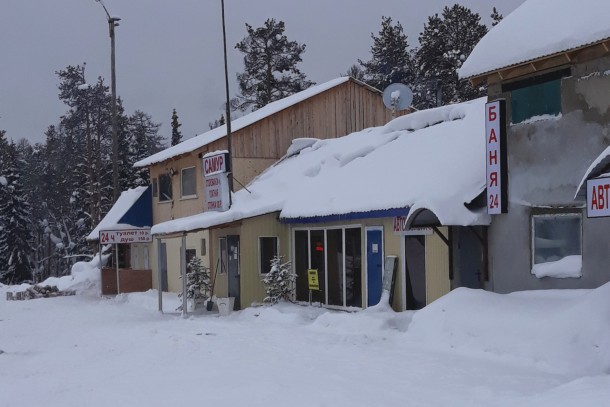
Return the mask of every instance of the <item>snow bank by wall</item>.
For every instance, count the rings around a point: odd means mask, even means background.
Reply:
[[[501,295],[479,290],[460,288],[441,298],[415,314],[407,335],[414,339],[423,341],[428,345],[469,352],[481,352],[535,363],[541,368],[571,374],[610,374],[610,283],[595,290],[539,291]]]

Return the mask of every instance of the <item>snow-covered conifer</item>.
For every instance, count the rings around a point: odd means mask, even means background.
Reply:
[[[274,304],[278,303],[280,300],[291,301],[294,296],[296,278],[296,274],[292,270],[291,263],[290,261],[282,263],[283,256],[275,256],[271,261],[270,270],[263,279],[266,292],[265,303]]]

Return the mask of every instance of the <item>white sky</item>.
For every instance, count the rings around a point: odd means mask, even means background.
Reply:
[[[117,91],[124,101],[128,114],[139,108],[151,115],[155,121],[163,123],[162,132],[167,137],[172,109],[177,108],[185,139],[208,130],[208,122],[220,117],[224,94],[220,0],[133,0],[127,1],[105,0],[110,13],[122,17],[121,25],[116,29],[117,61]],[[56,123],[67,108],[58,99],[56,69],[87,62],[87,79],[92,82],[101,74],[110,85],[110,43],[106,19],[102,7],[93,0],[2,0],[0,4],[0,129],[7,130],[8,137],[17,140],[24,137],[33,142],[43,141],[45,128]],[[231,97],[237,93],[235,73],[243,69],[242,55],[232,47],[245,36],[245,21],[257,28],[269,17],[286,21],[286,34],[291,39],[307,45],[300,68],[309,78],[320,84],[345,72],[359,58],[366,60],[370,58],[371,34],[379,32],[381,16],[390,15],[402,23],[412,45],[417,45],[417,37],[429,15],[441,12],[443,6],[455,3],[444,0],[379,0],[310,0],[306,1],[264,0],[225,0],[226,9]],[[487,24],[494,3],[484,0],[461,0],[462,4],[480,13]],[[505,16],[524,0],[502,0],[495,4]]]

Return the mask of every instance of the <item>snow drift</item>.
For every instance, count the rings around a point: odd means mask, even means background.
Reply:
[[[502,295],[480,290],[460,288],[441,298],[415,314],[407,335],[415,340],[425,341],[427,345],[468,352],[479,352],[533,362],[541,369],[557,370],[571,374],[595,374],[610,373],[610,283],[594,290],[559,290],[522,292]]]

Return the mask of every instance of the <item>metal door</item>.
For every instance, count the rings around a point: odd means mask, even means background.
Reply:
[[[240,253],[239,255],[240,247],[239,235],[228,235],[227,238],[228,257],[227,261],[228,279],[228,291],[229,297],[235,297],[234,310],[240,310],[240,270],[239,263]]]
[[[426,274],[425,251],[425,236],[415,235],[417,236],[405,236],[405,242],[406,278],[407,310],[417,310],[426,306]]]
[[[164,291],[168,291],[168,281],[167,258],[167,248],[165,242],[161,242],[159,246],[159,271],[161,275],[161,281],[162,285],[161,290]]]
[[[366,254],[367,276],[367,305],[372,306],[378,304],[381,298],[382,290],[383,247],[383,231],[379,228],[366,228]]]

